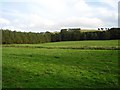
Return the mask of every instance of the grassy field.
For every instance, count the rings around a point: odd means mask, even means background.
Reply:
[[[3,60],[2,59],[3,69],[3,78],[2,82],[3,88],[90,88],[88,87],[95,88],[102,88],[100,87],[107,88],[117,88],[119,87],[118,80],[118,71],[119,73],[118,64],[118,53],[119,49],[118,44],[118,40],[105,40],[103,41],[79,41],[59,42],[54,43],[36,44],[29,44],[3,45],[3,52],[2,56]],[[101,48],[92,48],[94,47],[102,47],[102,51]],[[110,50],[106,49],[108,46]],[[93,47],[91,48],[86,48],[87,47]],[[80,48],[80,47],[84,47],[84,48]]]
[[[118,45],[118,40],[91,40],[93,41],[89,40],[87,41],[72,41],[58,42],[50,43],[36,44],[13,44],[9,45],[8,43],[8,45],[4,45],[4,47],[27,47],[36,48],[40,48],[55,49],[86,49],[84,50],[89,49],[91,49],[89,50],[94,49],[98,49],[109,50],[113,50],[118,49],[116,50],[120,49],[120,47]]]
[[[81,32],[100,32],[100,30],[91,29],[87,30],[89,29],[82,29]]]

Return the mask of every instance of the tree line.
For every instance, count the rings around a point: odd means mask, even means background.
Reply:
[[[55,33],[50,32],[46,31],[48,32],[35,33],[31,32],[21,32],[13,31],[6,29],[7,30],[0,29],[1,32],[2,30],[2,44],[33,44],[42,43],[51,42],[66,41],[72,41],[87,40],[107,40],[120,39],[120,28],[113,28],[103,31],[98,31],[100,30],[92,32],[86,31],[88,32],[82,32],[80,28],[76,28],[74,29],[61,29],[61,31],[59,32],[53,32]]]

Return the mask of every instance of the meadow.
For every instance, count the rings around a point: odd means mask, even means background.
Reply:
[[[5,44],[4,47],[23,47],[28,48],[26,47],[33,48],[39,48],[54,49],[86,49],[84,50],[89,49],[91,50],[92,49],[96,49],[101,50],[99,49],[108,50],[116,50],[114,49],[119,50],[120,50],[120,47],[118,45],[118,40],[88,40],[84,41],[67,41],[57,42],[49,43],[35,44]]]
[[[89,40],[87,41],[76,41],[56,42],[51,43],[35,44],[17,44],[3,45],[2,50],[2,76],[3,74],[2,81],[2,87],[5,88],[117,88],[119,87],[119,83],[118,79],[119,75],[118,74],[119,70],[118,65],[118,53],[120,49],[118,46],[118,40]]]

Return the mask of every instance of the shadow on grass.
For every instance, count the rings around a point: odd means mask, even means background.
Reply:
[[[83,50],[120,50],[120,47],[116,46],[71,46],[73,47],[69,46],[23,46],[9,45],[3,45],[3,47],[10,47],[23,48],[38,48],[51,49],[70,49]]]

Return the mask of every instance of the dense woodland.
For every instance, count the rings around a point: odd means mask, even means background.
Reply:
[[[120,39],[120,28],[113,28],[106,30],[103,31],[102,29],[102,31],[100,30],[92,32],[81,32],[83,31],[79,28],[75,28],[77,29],[63,29],[59,32],[53,32],[55,33],[50,32],[46,31],[48,32],[41,33],[25,32],[21,32],[13,31],[6,29],[7,30],[0,29],[1,32],[2,30],[2,44],[35,44],[40,43],[51,42],[66,41],[72,41],[87,40],[105,40]]]

